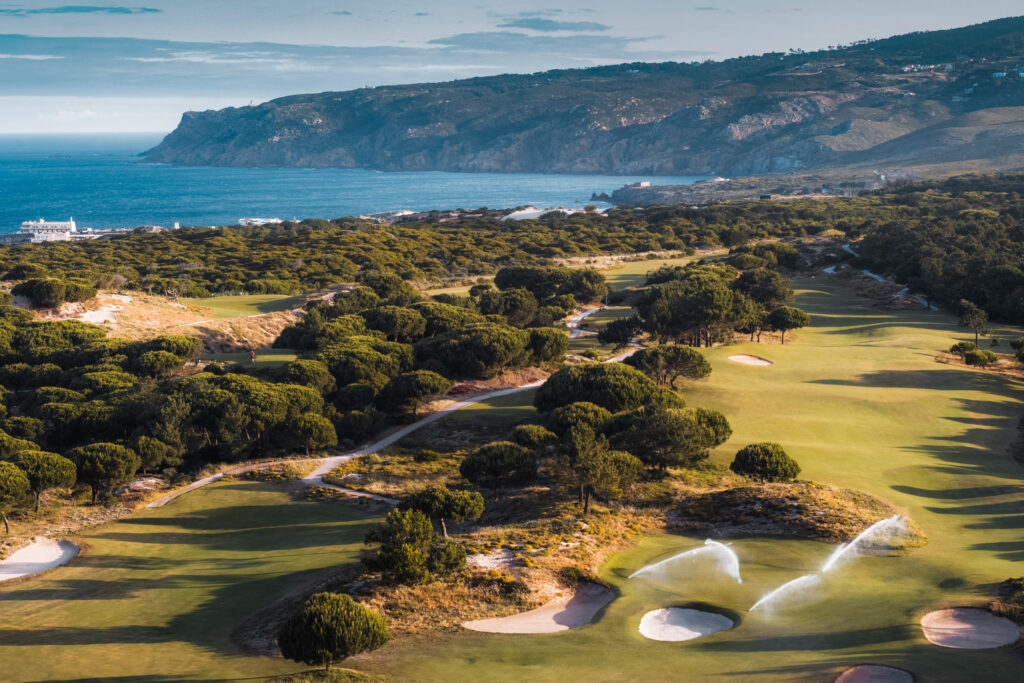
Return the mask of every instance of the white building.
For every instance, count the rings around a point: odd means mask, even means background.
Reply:
[[[71,240],[73,234],[77,233],[77,227],[72,217],[67,221],[46,221],[42,219],[35,221],[24,221],[17,235],[27,237],[29,242],[64,241]]]

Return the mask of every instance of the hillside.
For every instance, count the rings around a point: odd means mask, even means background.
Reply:
[[[382,87],[286,97],[250,107],[186,113],[177,129],[144,156],[148,161],[192,165],[292,167],[360,167],[380,170],[750,175],[834,168],[914,168],[928,173],[1024,167],[1024,16],[945,31],[915,33],[814,53],[777,53],[705,63],[630,64],[524,75],[506,75],[442,83]]]

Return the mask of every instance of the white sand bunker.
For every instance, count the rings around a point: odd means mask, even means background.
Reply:
[[[965,607],[959,607],[930,612],[920,619],[926,639],[932,643],[944,647],[968,649],[983,649],[1000,647],[1016,642],[1021,634],[1021,628],[1009,619],[997,616],[984,609]]]
[[[0,563],[0,582],[6,581],[42,572],[65,564],[77,555],[80,548],[75,544],[68,541],[39,537],[31,544],[20,549]]]
[[[767,367],[775,364],[772,361],[756,356],[744,354],[730,355],[728,359],[735,362],[747,365],[763,367]]]
[[[464,622],[462,626],[468,629],[482,632],[512,634],[528,634],[551,633],[577,628],[589,624],[600,610],[614,599],[614,593],[608,589],[592,583],[580,583],[574,595],[553,600],[534,610],[506,617]]]
[[[640,633],[647,638],[658,641],[673,642],[691,640],[733,628],[734,622],[721,614],[686,608],[671,607],[656,610],[646,613],[641,620],[639,628]]]
[[[915,677],[909,672],[898,668],[880,665],[867,664],[853,667],[845,671],[836,679],[836,683],[913,683]]]

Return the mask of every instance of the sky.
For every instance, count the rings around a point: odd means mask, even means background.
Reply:
[[[937,0],[677,0],[613,1],[359,0],[138,0],[139,4],[70,5],[52,1],[0,2],[0,134],[62,132],[159,132],[173,130],[184,111],[248,105],[291,94],[569,68],[638,61],[699,61],[798,48],[809,50],[914,31],[950,28],[1022,13],[1019,0],[984,0],[972,3]]]

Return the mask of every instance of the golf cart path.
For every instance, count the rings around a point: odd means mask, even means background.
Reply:
[[[458,411],[478,403],[535,389],[543,385],[545,379],[515,387],[492,391],[448,405],[365,446],[353,451],[319,460],[319,465],[301,481],[308,485],[323,487],[342,492],[354,497],[366,498],[394,504],[394,499],[324,483],[323,477],[339,465],[356,457],[375,453],[399,441],[403,438]],[[166,494],[148,503],[146,508],[159,508],[187,493],[231,475],[236,475],[266,467],[296,461],[292,460],[278,460],[245,465],[205,477]],[[602,306],[580,312],[567,321],[570,339],[582,334],[578,327],[581,320],[605,308]],[[634,340],[628,349],[606,360],[605,363],[620,362],[642,348]]]
[[[581,627],[592,622],[597,613],[613,600],[615,595],[611,590],[597,584],[584,582],[579,584],[573,595],[559,597],[533,610],[505,617],[464,622],[462,626],[470,630],[492,633],[513,634],[538,634],[559,632]]]
[[[6,559],[0,562],[0,583],[27,576],[40,573],[67,563],[79,553],[79,546],[68,541],[42,537],[37,537],[30,544],[19,549]]]

